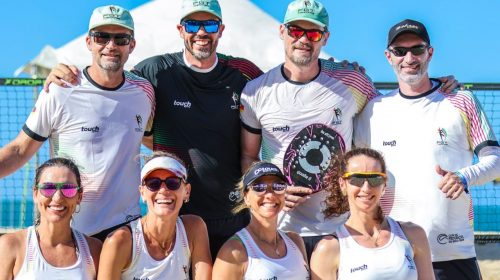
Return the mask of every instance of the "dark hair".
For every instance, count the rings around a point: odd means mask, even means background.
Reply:
[[[347,196],[343,195],[340,186],[339,179],[347,171],[347,167],[350,159],[359,155],[363,155],[377,160],[381,166],[381,172],[386,173],[386,166],[384,158],[378,151],[368,148],[355,148],[342,155],[334,155],[325,175],[324,180],[326,186],[325,190],[327,194],[324,202],[326,206],[323,213],[326,218],[334,216],[337,217],[349,211],[349,206]],[[383,215],[381,207],[379,205],[378,210],[377,219],[382,219]]]
[[[39,183],[42,175],[47,168],[54,167],[65,167],[71,171],[75,175],[77,184],[80,187],[79,192],[83,192],[83,188],[81,188],[81,177],[80,172],[76,164],[71,159],[59,157],[55,157],[46,161],[36,169],[35,174],[35,179],[33,188],[35,189]],[[34,224],[39,226],[40,222],[40,215],[38,211],[35,219]]]

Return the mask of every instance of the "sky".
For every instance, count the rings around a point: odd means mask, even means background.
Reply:
[[[413,1],[379,0],[322,0],[330,14],[330,38],[324,50],[338,59],[356,61],[365,67],[373,81],[382,82],[395,81],[395,77],[383,54],[386,45],[387,33],[391,26],[404,19],[409,18],[421,21],[426,25],[435,51],[429,70],[431,77],[452,74],[461,82],[483,82],[500,83],[500,8],[500,0],[425,0]],[[149,1],[143,0],[76,0],[72,1],[52,0],[19,0],[15,1],[3,1],[0,11],[0,33],[3,38],[0,47],[0,77],[12,77],[15,70],[35,57],[46,44],[58,48],[86,31],[91,12],[95,7],[110,4],[115,4],[131,9]],[[289,0],[249,0],[278,20],[282,21]]]

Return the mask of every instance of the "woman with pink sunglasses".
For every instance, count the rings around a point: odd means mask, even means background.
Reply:
[[[141,218],[131,222],[111,233],[105,240],[102,251],[98,279],[108,280],[119,279],[190,279],[190,269],[194,280],[210,279],[212,268],[212,262],[210,254],[207,229],[205,224],[200,217],[193,215],[178,215],[182,205],[189,200],[191,186],[187,181],[187,170],[181,160],[172,154],[161,152],[155,152],[146,162],[141,171],[141,185],[139,189],[142,199],[147,205],[147,214]]]
[[[218,254],[214,266],[213,279],[229,280],[234,279],[278,279],[301,280],[309,279],[309,274],[307,262],[305,255],[305,247],[302,239],[298,234],[291,232],[282,232],[277,229],[278,215],[285,203],[286,178],[276,165],[262,161],[255,163],[246,171],[238,185],[240,200],[233,212],[237,212],[248,209],[250,210],[251,218],[249,225],[238,232],[223,245]]]
[[[387,178],[385,161],[381,154],[373,149],[365,148],[351,150],[343,156],[335,157],[332,161],[325,177],[327,195],[324,212],[325,217],[338,216],[350,211],[350,215],[346,222],[337,229],[335,233],[322,239],[318,244],[313,252],[311,259],[311,279],[403,279],[408,280],[415,279],[434,279],[429,246],[424,230],[419,226],[410,222],[400,223],[387,216],[383,215],[380,205],[380,200],[385,191]]]
[[[70,223],[73,213],[79,211],[83,191],[81,185],[81,180],[78,168],[71,160],[63,158],[54,158],[47,161],[37,168],[35,176],[35,182],[33,190],[33,200],[39,213],[34,225],[22,230],[2,236],[0,240],[0,250],[2,257],[0,264],[0,279],[95,279],[98,268],[99,258],[102,243],[97,239],[86,236],[70,227]]]

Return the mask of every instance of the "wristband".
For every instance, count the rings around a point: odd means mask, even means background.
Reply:
[[[458,176],[460,180],[464,187],[464,191],[468,194],[469,194],[468,185],[467,181],[463,175],[460,172],[456,171],[458,172],[453,173]]]

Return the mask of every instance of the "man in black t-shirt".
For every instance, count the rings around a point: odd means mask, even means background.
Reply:
[[[224,242],[236,232],[248,224],[250,215],[246,212],[234,216],[231,211],[238,196],[235,186],[241,176],[240,159],[240,135],[239,102],[240,94],[246,82],[259,76],[263,72],[250,61],[216,53],[217,44],[224,30],[221,9],[217,0],[198,1],[194,0],[183,0],[181,20],[177,28],[186,48],[181,52],[156,56],[146,59],[134,67],[133,72],[151,82],[155,90],[156,106],[152,137],[145,137],[143,144],[155,150],[162,150],[175,153],[187,163],[189,171],[188,179],[192,186],[190,201],[181,208],[182,214],[195,214],[201,216],[207,225],[213,260]],[[76,68],[70,67],[60,64],[47,78],[47,83],[54,82],[61,85],[60,77],[69,82],[76,80]]]
[[[185,44],[185,49],[181,52],[156,56],[143,61],[134,67],[134,73],[145,78],[151,82],[155,90],[157,108],[153,125],[153,149],[169,151],[176,154],[186,161],[189,167],[189,181],[193,187],[189,203],[185,204],[181,212],[199,215],[203,218],[207,225],[212,254],[214,260],[218,250],[227,239],[249,222],[248,212],[234,215],[230,212],[239,196],[234,187],[241,176],[240,159],[240,135],[239,102],[240,94],[246,82],[262,74],[259,68],[247,60],[223,55],[215,52],[218,40],[224,29],[217,1],[199,2],[209,4],[206,8],[202,5],[189,7],[194,1],[186,0],[183,7],[183,16],[181,22],[177,27]]]

